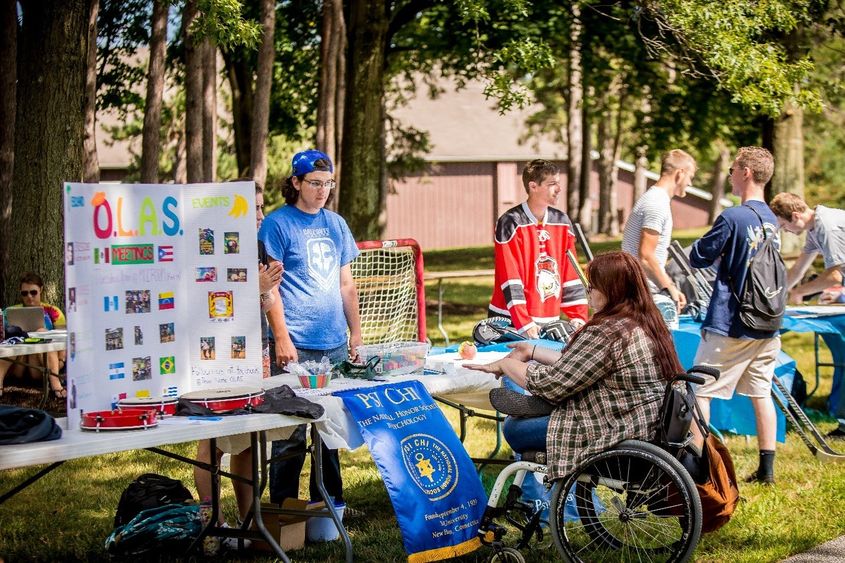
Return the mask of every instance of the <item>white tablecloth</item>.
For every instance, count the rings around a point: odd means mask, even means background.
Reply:
[[[363,439],[355,421],[344,407],[342,399],[331,395],[337,391],[353,389],[364,389],[368,387],[414,380],[421,382],[431,395],[444,398],[476,409],[494,411],[488,400],[489,391],[500,384],[492,375],[462,367],[468,361],[459,358],[457,354],[441,354],[427,357],[426,368],[439,372],[431,375],[414,374],[383,378],[378,381],[344,378],[332,380],[327,388],[319,389],[303,389],[294,375],[280,375],[262,380],[262,385],[266,390],[287,384],[299,395],[324,406],[326,414],[316,425],[324,442],[331,449],[355,449],[363,445]],[[481,352],[471,363],[489,363],[506,356],[507,352]]]
[[[50,463],[98,455],[212,438],[218,438],[218,447],[228,437],[239,435],[246,437],[246,445],[249,445],[249,433],[259,431],[274,432],[281,429],[277,439],[287,439],[297,425],[309,422],[305,419],[277,414],[251,414],[247,415],[220,417],[220,420],[194,420],[189,417],[164,417],[156,427],[145,430],[106,430],[98,432],[83,430],[78,428],[66,429],[67,419],[63,418],[56,420],[63,428],[62,438],[54,441],[12,445],[0,445],[0,470]]]
[[[66,340],[56,340],[56,341],[34,344],[0,345],[0,358],[38,354],[49,352],[66,350]]]

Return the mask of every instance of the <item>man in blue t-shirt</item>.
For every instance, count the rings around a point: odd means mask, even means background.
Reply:
[[[330,200],[335,185],[333,165],[328,155],[316,150],[308,150],[295,154],[292,163],[293,173],[281,190],[287,204],[269,215],[263,223],[258,235],[271,259],[283,263],[284,271],[279,289],[281,297],[268,312],[268,319],[274,340],[274,351],[271,355],[276,373],[289,362],[319,361],[325,355],[333,364],[356,356],[357,347],[362,344],[358,295],[352,275],[350,264],[359,253],[351,232],[343,218],[324,207]],[[270,465],[270,501],[279,503],[286,497],[298,498],[299,478],[305,456],[301,454]],[[338,453],[323,447],[324,469],[323,476],[328,493],[338,503],[342,502],[342,485]],[[290,440],[273,442],[273,457],[295,450],[304,451],[305,425],[296,430]],[[312,501],[320,499],[312,471],[310,491]]]
[[[764,201],[764,187],[773,175],[774,161],[770,151],[759,147],[742,147],[738,152],[730,171],[730,178],[733,194],[741,198],[742,205],[726,209],[716,220],[711,230],[694,243],[690,255],[691,265],[698,269],[717,264],[717,274],[711,299],[702,328],[702,336],[694,363],[716,367],[722,373],[718,381],[711,378],[697,390],[698,401],[705,418],[709,422],[711,398],[730,399],[735,391],[751,398],[755,412],[760,456],[759,467],[748,480],[771,485],[774,481],[773,471],[776,437],[776,416],[771,397],[771,385],[776,359],[781,347],[779,332],[763,332],[747,328],[739,318],[739,298],[747,275],[749,262],[759,249],[765,237],[775,237],[779,247],[778,221]],[[700,434],[696,439],[700,446],[702,440]]]

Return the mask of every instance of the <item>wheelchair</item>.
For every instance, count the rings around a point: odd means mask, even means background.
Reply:
[[[685,373],[676,375],[666,386],[657,436],[653,442],[626,440],[585,460],[573,473],[552,484],[548,533],[563,560],[568,562],[607,561],[644,561],[683,562],[689,560],[700,539],[702,522],[702,510],[695,483],[682,462],[690,459],[691,425],[695,417],[695,398],[692,384],[704,383],[703,374],[718,378],[719,372],[711,367],[695,366]],[[542,507],[521,500],[522,486],[529,473],[546,474],[545,452],[521,452],[522,459],[506,466],[496,479],[479,527],[480,541],[493,549],[488,562],[524,563],[525,559],[520,550],[529,546],[532,539],[543,542],[545,535],[541,520]],[[502,519],[516,529],[518,537],[514,546],[505,545],[506,527],[498,523]],[[540,416],[549,412],[543,412],[499,412],[524,416]],[[491,391],[491,402],[497,407],[495,395]]]

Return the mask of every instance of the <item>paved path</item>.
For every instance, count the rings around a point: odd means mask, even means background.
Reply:
[[[845,561],[845,536],[841,537],[820,545],[804,553],[798,554],[785,559],[782,563],[837,563]]]

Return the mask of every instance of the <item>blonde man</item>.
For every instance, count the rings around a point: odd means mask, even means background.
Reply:
[[[622,244],[622,250],[638,258],[648,277],[649,287],[665,321],[670,328],[678,328],[678,314],[686,305],[686,297],[675,285],[665,269],[673,226],[671,210],[671,198],[676,197],[683,198],[686,194],[686,190],[692,183],[696,170],[696,162],[692,156],[680,149],[673,149],[662,157],[660,179],[637,200],[626,222]]]
[[[831,286],[842,283],[845,270],[845,211],[820,205],[810,208],[803,199],[793,193],[780,193],[773,198],[769,206],[777,217],[780,228],[797,235],[807,232],[807,239],[801,255],[787,273],[787,283],[790,290],[790,303],[801,304],[805,296],[818,293]],[[825,269],[817,278],[801,285],[797,285],[819,252],[823,256]]]

